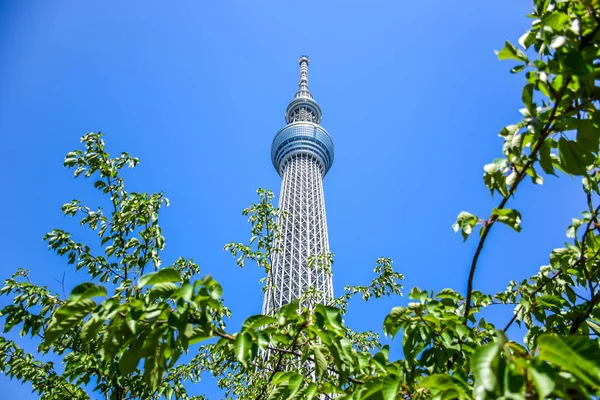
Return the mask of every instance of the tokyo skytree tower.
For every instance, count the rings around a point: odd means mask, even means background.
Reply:
[[[272,143],[271,157],[274,166],[282,178],[279,207],[286,214],[281,222],[281,236],[276,240],[275,247],[279,249],[274,256],[263,304],[263,314],[269,314],[295,299],[299,298],[307,288],[312,287],[323,293],[325,302],[333,297],[333,290],[331,273],[325,269],[308,265],[309,256],[329,255],[329,247],[323,189],[323,178],[332,165],[334,157],[333,143],[328,133],[320,126],[322,112],[308,88],[308,71],[309,59],[306,55],[299,58],[300,72],[299,89],[288,106],[285,114],[286,126],[277,133]]]

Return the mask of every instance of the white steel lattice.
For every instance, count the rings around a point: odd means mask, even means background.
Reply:
[[[332,274],[326,269],[308,265],[308,258],[312,255],[324,255],[329,253],[329,248],[323,189],[323,166],[314,155],[306,153],[297,153],[288,158],[281,169],[283,179],[278,207],[286,214],[281,222],[281,235],[274,246],[280,250],[274,255],[272,270],[269,277],[263,305],[263,314],[269,314],[295,299],[299,298],[307,288],[312,287],[323,293],[325,302],[333,297]]]

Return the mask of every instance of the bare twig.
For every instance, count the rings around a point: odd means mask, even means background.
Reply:
[[[65,285],[65,278],[66,270],[65,272],[64,270],[63,275],[61,280],[54,278],[54,280],[60,283],[61,283],[63,296],[64,298],[68,297],[66,296]]]

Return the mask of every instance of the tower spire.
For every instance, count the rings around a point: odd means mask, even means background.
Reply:
[[[320,108],[314,99],[308,87],[308,67],[310,60],[308,56],[304,55],[298,59],[300,68],[299,87],[293,99],[289,104],[286,111],[286,121],[288,124],[300,121],[306,121],[318,124],[321,122],[322,114]]]
[[[302,55],[299,59],[300,70],[299,89],[294,98],[306,97],[304,98],[313,98],[313,97],[309,90],[308,85],[308,67],[310,60],[308,56]]]

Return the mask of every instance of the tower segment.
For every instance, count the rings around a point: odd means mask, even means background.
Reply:
[[[276,240],[275,246],[278,250],[274,255],[263,304],[263,314],[269,314],[302,295],[311,286],[322,293],[324,301],[333,298],[332,276],[329,270],[314,265],[309,267],[308,262],[310,256],[329,255],[329,247],[323,189],[323,179],[332,165],[334,157],[333,143],[328,133],[320,124],[322,116],[321,110],[310,91],[308,83],[308,67],[310,60],[306,55],[299,58],[300,71],[299,88],[286,110],[285,117],[287,125],[276,134],[272,144],[271,156],[274,167],[282,178],[279,206],[284,215],[281,221],[281,235]]]

